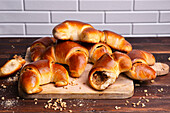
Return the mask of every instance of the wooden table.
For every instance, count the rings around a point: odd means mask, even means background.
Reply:
[[[69,112],[70,109],[73,112],[138,112],[136,113],[143,112],[170,112],[170,72],[167,75],[155,78],[155,82],[151,83],[151,81],[143,82],[134,81],[134,83],[141,86],[135,86],[134,96],[128,99],[122,100],[97,100],[89,99],[91,100],[79,99],[74,99],[62,100],[67,103],[67,107],[61,112]],[[48,100],[25,100],[18,97],[17,82],[17,78],[16,73],[10,77],[6,78],[0,78],[0,98],[4,97],[4,100],[0,100],[0,112],[55,112],[60,112],[59,110],[47,109],[44,108]],[[170,67],[170,60],[167,59],[170,57],[170,37],[166,37],[154,38],[148,37],[150,38],[126,38],[132,45],[136,49],[140,49],[149,51],[153,53],[155,57],[157,62],[167,63]],[[14,55],[16,54],[20,55],[24,57],[26,50],[36,38],[9,38],[0,38],[0,66],[1,66]],[[141,102],[139,106],[137,104],[140,100]],[[7,86],[3,88],[2,84]],[[132,104],[136,102],[136,106]],[[141,103],[144,103],[143,108]],[[121,109],[114,109],[119,108]],[[128,102],[125,101],[128,100]]]

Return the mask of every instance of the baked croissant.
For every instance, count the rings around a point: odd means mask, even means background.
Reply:
[[[48,47],[57,41],[56,40],[56,39],[52,37],[44,37],[39,39],[38,39],[33,42],[30,48],[31,54],[31,60],[34,61],[40,60],[42,55],[46,49]]]
[[[92,68],[89,73],[89,82],[92,87],[97,90],[102,90],[106,89],[109,85],[113,84],[118,77],[118,75],[122,72],[124,72],[130,70],[132,66],[131,60],[126,54],[118,52],[115,52],[111,55],[107,54],[107,53],[103,55],[100,59],[95,62]]]
[[[136,49],[133,50],[128,54],[132,61],[133,65],[131,69],[131,71],[130,69],[127,73],[126,71],[126,75],[132,79],[137,80],[143,81],[147,80],[151,80],[156,78],[156,73],[154,69],[149,66],[150,65],[154,65],[155,63],[155,58],[151,53],[141,50],[134,50]]]
[[[21,69],[21,67],[25,64],[25,60],[20,56],[15,55],[14,58],[6,62],[0,69],[0,77],[6,77],[16,72],[20,69]]]
[[[69,82],[69,76],[67,71],[63,66],[47,60],[39,60],[34,62],[33,62],[24,66],[22,70],[21,70],[19,82],[19,89],[21,89],[28,94],[32,94],[37,93],[42,91],[42,89],[40,85],[46,84],[51,82],[55,82],[55,86],[64,86],[68,84]]]
[[[89,57],[88,62],[95,63],[103,54],[108,53],[110,56],[112,53],[112,52],[111,48],[107,45],[103,43],[95,43],[97,44],[89,43],[83,43],[80,45],[82,45],[86,48],[88,49],[89,53]]]
[[[64,21],[64,22],[54,27],[53,31],[53,35],[56,39],[67,40],[79,41],[84,42],[93,43],[97,43],[102,42],[107,44],[114,49],[122,51],[129,52],[133,49],[132,48],[131,44],[127,41],[126,41],[124,37],[120,35],[110,31],[105,30],[103,31],[96,30],[94,27],[89,24],[78,21]]]
[[[80,76],[85,69],[86,65],[88,61],[88,55],[89,57],[88,50],[79,44],[71,41],[63,41],[65,42],[61,42],[55,45],[48,48],[47,49],[43,55],[42,59],[48,59],[50,61],[57,62],[63,64],[67,64],[69,67],[70,75],[73,77],[80,77]]]

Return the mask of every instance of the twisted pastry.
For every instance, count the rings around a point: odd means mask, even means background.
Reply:
[[[69,67],[70,75],[73,77],[80,77],[80,76],[85,69],[88,59],[89,53],[88,55],[88,50],[79,44],[71,41],[67,41],[65,42],[61,42],[55,45],[48,48],[47,49],[43,55],[42,59],[48,59],[50,61],[56,62],[64,64],[67,64]]]
[[[111,48],[107,45],[103,43],[98,43],[94,44],[90,43],[83,43],[80,45],[82,45],[86,48],[88,49],[89,53],[89,57],[88,62],[95,63],[103,54],[108,53],[110,56],[112,53],[112,52]]]
[[[89,73],[89,82],[92,87],[97,90],[102,90],[106,89],[109,85],[113,84],[118,77],[119,74],[126,71],[130,70],[132,66],[131,60],[126,54],[118,52],[115,52],[111,55],[107,54],[107,53],[103,55],[100,59],[95,62],[92,68]]]
[[[114,49],[122,51],[129,52],[133,49],[132,48],[131,44],[127,41],[126,41],[124,37],[120,35],[113,32],[107,30],[101,31],[97,30],[92,26],[89,24],[78,21],[64,21],[64,22],[54,27],[53,31],[53,35],[56,39],[67,40],[79,41],[84,42],[93,43],[97,43],[102,42],[107,44]]]
[[[21,70],[19,82],[19,89],[21,89],[27,93],[27,94],[31,94],[41,92],[42,90],[41,86],[40,85],[46,84],[51,82],[55,82],[55,86],[64,86],[68,84],[69,82],[69,78],[67,70],[61,65],[55,63],[47,60],[39,60],[34,62],[33,62],[24,66],[22,70]]]
[[[151,80],[156,78],[156,73],[154,69],[149,66],[150,65],[154,65],[155,63],[155,58],[151,53],[141,50],[134,50],[136,49],[133,50],[128,54],[132,61],[133,65],[131,69],[131,71],[130,69],[127,73],[126,71],[126,75],[132,79],[137,80],[145,81],[146,80]]]
[[[48,47],[56,42],[56,39],[52,37],[45,37],[38,39],[33,42],[30,48],[31,54],[31,60],[34,61],[40,60],[42,55],[46,49]]]

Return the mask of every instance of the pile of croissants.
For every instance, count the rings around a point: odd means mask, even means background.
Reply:
[[[53,32],[53,37],[45,37],[35,40],[30,47],[31,57],[32,62],[24,66],[21,71],[20,76],[19,83],[19,87],[28,94],[38,93],[42,91],[41,85],[53,82],[55,83],[55,86],[64,86],[68,85],[69,81],[69,75],[72,77],[81,77],[81,75],[84,71],[87,64],[88,63],[94,64],[90,71],[88,77],[89,84],[96,90],[104,90],[114,83],[118,77],[120,73],[124,73],[132,79],[144,81],[145,80],[151,80],[156,78],[156,71],[149,66],[155,64],[155,60],[154,56],[150,53],[142,50],[138,50],[132,49],[130,42],[126,41],[124,37],[111,31],[106,30],[102,31],[97,30],[89,24],[78,21],[65,21],[60,24],[54,27]],[[5,70],[1,68],[0,75],[7,74],[2,71]],[[18,62],[22,65],[23,62],[17,59]],[[63,64],[68,66],[67,70],[63,65]]]

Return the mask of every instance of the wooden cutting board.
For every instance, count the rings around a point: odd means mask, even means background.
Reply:
[[[91,68],[92,68],[92,64],[87,64],[85,71],[83,73],[80,78],[75,78],[77,79],[70,77],[69,80],[69,85],[64,87],[55,87],[53,83],[48,84],[41,86],[43,89],[43,91],[39,93],[35,94],[29,95],[22,91],[22,89],[19,89],[19,95],[24,98],[29,99],[27,98],[35,99],[33,98],[44,99],[54,98],[73,99],[124,99],[133,96],[134,92],[134,87],[133,80],[130,79],[125,76],[126,75],[121,74],[113,85],[109,86],[106,90],[102,91],[97,91],[95,90],[89,85],[88,80],[88,74]],[[25,58],[28,64],[30,61],[30,50],[28,47]]]

